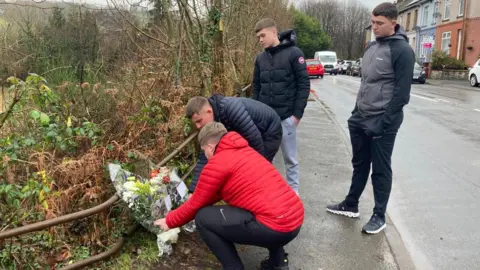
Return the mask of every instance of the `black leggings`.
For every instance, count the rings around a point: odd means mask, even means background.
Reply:
[[[197,228],[202,238],[220,262],[225,270],[243,270],[244,268],[236,250],[234,243],[245,245],[251,245],[263,247],[268,249],[271,260],[275,262],[283,261],[285,252],[283,247],[291,241],[298,235],[300,228],[288,233],[277,232],[259,223],[251,213],[242,209],[229,206],[218,205],[216,206],[208,206],[200,209],[196,215],[195,220]]]

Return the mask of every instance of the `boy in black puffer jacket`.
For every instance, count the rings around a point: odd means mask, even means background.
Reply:
[[[286,171],[287,181],[289,184],[298,194],[299,190],[299,167],[297,157],[297,128],[301,120],[306,106],[310,91],[310,82],[303,52],[296,46],[297,36],[294,30],[290,30],[279,33],[275,23],[272,19],[266,18],[259,21],[255,27],[255,32],[260,44],[264,47],[264,51],[257,55],[254,68],[253,89],[253,93],[252,98],[261,102],[273,108],[277,113],[282,121],[283,135],[281,146]]]
[[[235,131],[247,140],[250,146],[272,163],[273,158],[278,151],[282,138],[282,127],[280,118],[274,109],[258,101],[247,98],[231,97],[216,94],[209,98],[201,97],[195,97],[189,100],[186,110],[186,115],[195,125],[199,129],[213,121],[222,123],[229,131]],[[189,188],[190,192],[194,191],[200,174],[207,161],[206,157],[201,153],[197,164],[194,170],[192,183]]]

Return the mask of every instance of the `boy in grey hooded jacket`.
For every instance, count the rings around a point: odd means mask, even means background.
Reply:
[[[327,212],[353,217],[359,217],[358,207],[359,199],[366,185],[370,172],[370,165],[372,165],[372,182],[374,193],[375,205],[371,219],[363,228],[363,232],[374,234],[379,232],[386,227],[385,218],[386,209],[390,194],[392,183],[391,157],[393,150],[396,135],[403,121],[403,107],[409,102],[415,57],[414,53],[408,42],[406,34],[402,27],[395,23],[399,12],[393,3],[383,3],[376,7],[372,13],[372,27],[376,37],[376,41],[370,43],[365,50],[362,62],[362,77],[355,107],[348,121],[353,154],[352,162],[353,168],[353,174],[350,190],[344,201],[338,204],[327,206]]]

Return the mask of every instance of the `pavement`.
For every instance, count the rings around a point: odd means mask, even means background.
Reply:
[[[480,264],[478,253],[480,249],[480,211],[478,211],[478,201],[480,191],[480,91],[445,83],[441,84],[412,85],[410,103],[404,108],[405,118],[396,140],[392,161],[394,180],[387,213],[394,225],[407,252],[413,263],[416,269],[478,269]],[[347,76],[325,76],[324,79],[311,79],[312,88],[345,134],[347,134],[347,120],[354,105],[360,82],[359,78]],[[349,175],[345,172],[337,181],[336,193],[323,195],[319,207],[323,208],[324,200],[339,196],[345,188],[345,180]],[[312,148],[308,156],[318,156],[322,148]],[[324,136],[324,132],[331,133],[327,128],[320,128],[317,136]],[[299,139],[301,146],[309,136],[305,135]],[[358,242],[352,242],[358,248],[366,246]],[[332,182],[328,182],[324,187],[332,188]],[[325,269],[346,269],[333,266]],[[391,226],[386,229],[387,239],[390,231]],[[368,269],[370,268],[350,267],[349,269]],[[360,203],[371,204],[369,199]],[[342,160],[343,164],[348,167],[347,160]],[[363,195],[371,195],[370,191],[365,191]],[[337,153],[327,148],[327,152]],[[331,160],[326,155],[322,159]],[[302,159],[304,163],[310,162]],[[331,216],[326,219],[331,221]]]
[[[480,91],[480,87],[472,87],[470,86],[470,82],[467,80],[437,80],[427,79],[426,84],[429,85],[435,86],[439,88],[453,88],[460,89],[468,91]]]
[[[300,194],[305,207],[305,222],[298,237],[285,248],[290,255],[290,270],[366,269],[372,270],[403,269],[414,269],[413,263],[394,225],[387,219],[387,229],[376,235],[366,235],[361,233],[361,228],[370,218],[373,207],[373,194],[371,189],[366,189],[361,200],[360,210],[361,214],[360,218],[356,219],[333,215],[326,212],[325,205],[343,200],[348,191],[352,171],[350,162],[351,156],[348,140],[341,127],[321,100],[312,95],[298,129],[298,154],[301,178],[300,187]],[[239,253],[245,265],[245,269],[258,269],[259,262],[269,255],[266,249],[255,247],[240,246]],[[284,174],[283,158],[278,154],[275,160],[276,167]]]

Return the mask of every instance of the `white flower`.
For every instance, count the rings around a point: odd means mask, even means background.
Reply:
[[[130,209],[134,204],[134,200],[135,194],[133,192],[129,191],[126,191],[122,193],[122,199],[127,203],[128,203]]]
[[[123,188],[128,191],[134,193],[138,190],[136,186],[135,188],[135,182],[128,181],[123,184]]]
[[[159,251],[159,257],[163,256],[165,254],[169,255],[171,254],[173,250],[172,248],[172,244],[176,243],[178,239],[178,236],[180,232],[180,228],[175,228],[168,231],[157,234],[157,244]]]
[[[178,234],[180,233],[180,229],[179,228],[175,228],[161,233],[156,236],[163,242],[176,243],[178,239]]]
[[[130,202],[131,198],[132,200],[135,194],[130,191],[126,191],[122,193],[122,198],[126,201],[128,202],[129,200]]]
[[[173,170],[166,167],[162,167],[152,172],[152,176],[158,171],[157,175],[148,179],[135,175],[123,169],[118,165],[110,164],[109,167],[112,181],[118,193],[131,210],[135,218],[146,228],[151,232],[157,234],[157,244],[159,252],[159,256],[172,254],[173,250],[172,245],[177,242],[179,236],[180,228],[176,228],[165,232],[159,232],[159,228],[153,225],[154,221],[166,215],[166,206],[168,203],[177,205],[183,203],[184,199],[177,200],[178,191],[168,182],[176,184],[182,183],[182,179],[178,175],[178,169],[174,168]],[[186,231],[190,232],[194,230],[194,223],[192,222],[182,227]],[[165,201],[168,195],[170,200]]]
[[[155,177],[149,180],[150,184],[153,186],[161,185],[162,183],[162,178],[158,176]]]

